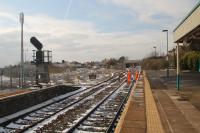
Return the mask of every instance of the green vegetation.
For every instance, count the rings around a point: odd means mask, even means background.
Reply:
[[[179,47],[179,48],[180,66],[181,70],[185,70],[198,71],[200,66],[200,45],[192,44],[187,44],[189,45],[184,45]],[[161,57],[155,57],[155,55],[151,54],[150,56],[144,59],[143,58],[142,67],[145,69],[149,69],[154,70],[163,69],[167,68],[168,64],[165,56]],[[173,50],[169,51],[169,68],[171,69],[175,69],[176,67],[176,49],[171,49]]]
[[[187,70],[197,71],[199,67],[200,56],[200,52],[198,51],[192,51],[185,53],[183,57],[181,59],[181,63],[180,61],[181,67],[182,69]]]

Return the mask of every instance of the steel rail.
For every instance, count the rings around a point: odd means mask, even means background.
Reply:
[[[72,133],[72,132],[76,130],[74,129],[77,129],[81,124],[82,123],[94,112],[109,98],[111,96],[120,88],[125,81],[123,81],[115,90],[103,99],[90,111],[81,119],[66,132],[67,133]]]
[[[102,87],[98,85],[111,81],[112,81],[112,82],[117,80],[117,78],[115,78],[118,76],[116,76],[114,77],[112,77],[95,85],[88,88],[84,90],[79,91],[68,96],[64,98],[60,99],[59,100],[43,106],[34,110],[31,111],[19,116],[20,117],[17,117],[11,120],[7,121],[3,124],[1,125],[4,125],[5,128],[9,129],[13,129],[12,128],[8,128],[6,127],[5,126],[9,123],[11,122],[16,123],[12,121],[16,121],[16,120],[26,116],[31,113],[33,113],[39,110],[54,104],[57,103],[58,103],[73,96],[83,92],[92,88],[96,89],[97,88]],[[64,110],[70,107],[86,98],[90,95],[94,94],[97,91],[95,91],[93,92],[90,94],[89,94],[74,102],[59,110],[54,112],[53,114],[47,116],[43,119],[39,120],[36,122],[24,128],[17,132],[19,133],[24,132],[40,123],[45,120]]]
[[[130,96],[130,93],[132,89],[131,89],[133,85],[132,83],[131,85],[128,93],[121,103],[114,118],[113,119],[108,128],[106,131],[106,133],[110,133],[113,132],[113,128],[114,129],[116,125],[114,124],[116,124],[119,117],[120,117],[123,110],[127,101],[129,96]]]

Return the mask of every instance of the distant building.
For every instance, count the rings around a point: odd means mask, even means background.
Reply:
[[[136,66],[140,66],[141,62],[140,60],[125,60],[124,65],[125,68],[128,68],[134,66],[135,67]]]

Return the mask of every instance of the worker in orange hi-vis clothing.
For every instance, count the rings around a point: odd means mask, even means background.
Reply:
[[[131,74],[130,70],[128,70],[127,75],[127,84],[130,85],[131,81]]]
[[[136,70],[135,75],[135,79],[137,82],[138,78],[138,70]]]

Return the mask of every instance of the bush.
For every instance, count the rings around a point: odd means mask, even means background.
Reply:
[[[180,65],[181,63],[181,68],[186,70],[187,69],[192,70],[193,71],[198,70],[200,57],[200,52],[198,51],[190,51],[192,52],[188,52],[181,58],[181,62]]]

